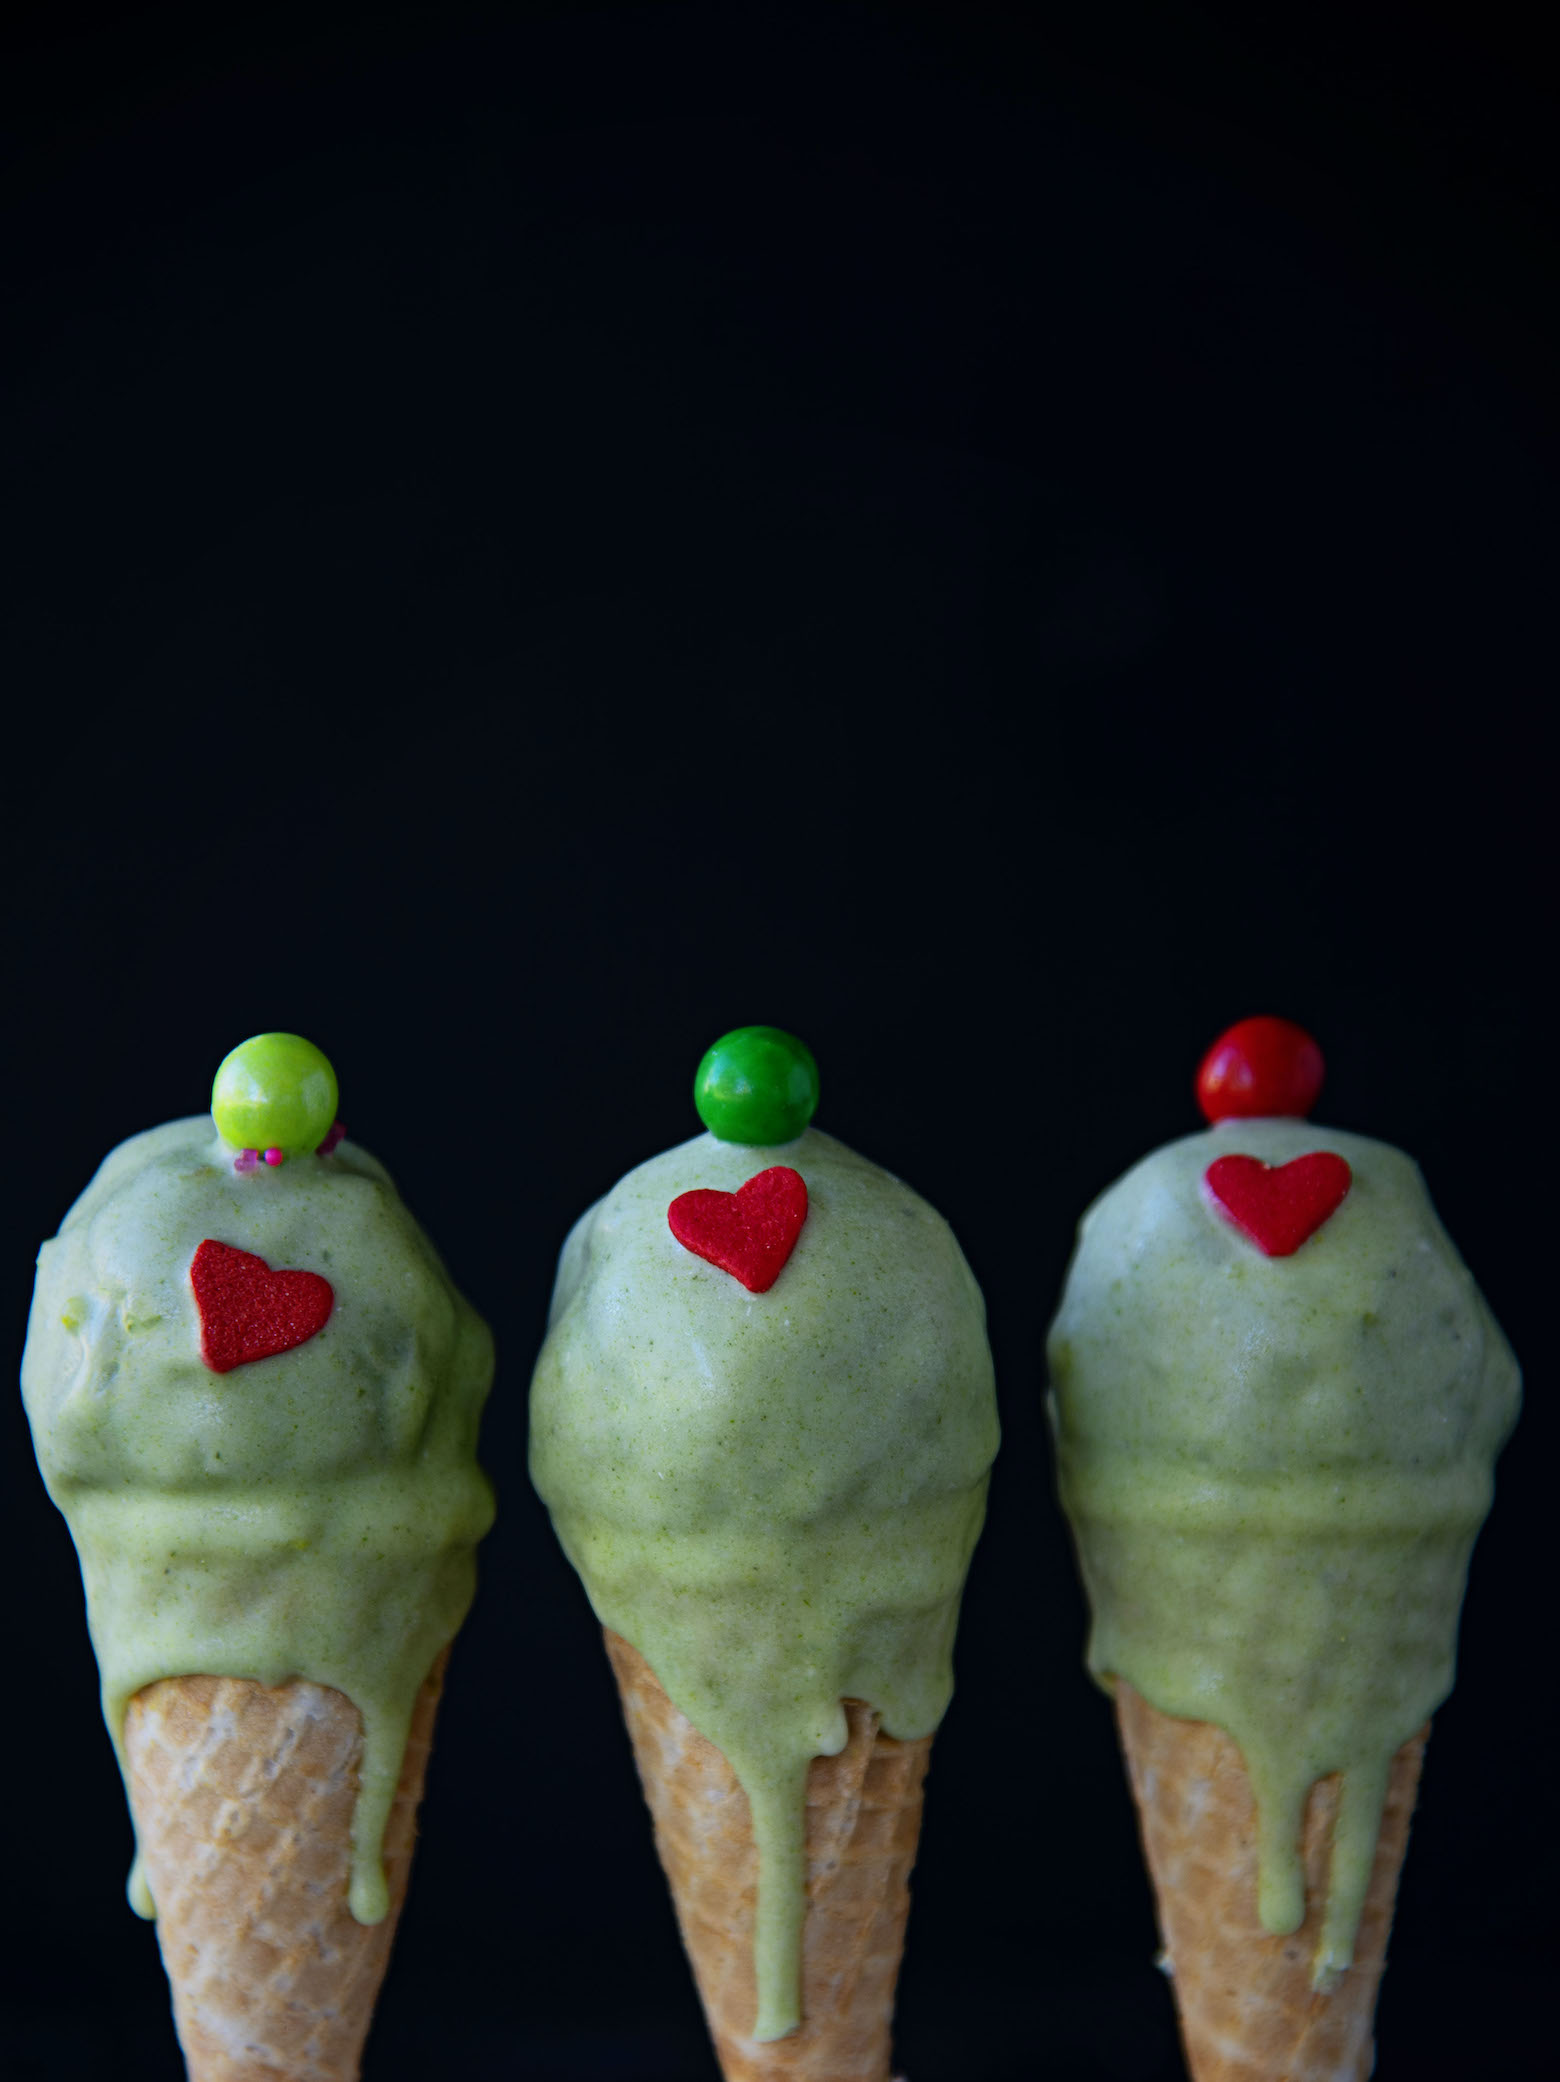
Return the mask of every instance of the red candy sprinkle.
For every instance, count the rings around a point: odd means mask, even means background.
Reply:
[[[1334,1153],[1322,1151],[1299,1156],[1274,1168],[1249,1155],[1230,1154],[1213,1161],[1204,1175],[1204,1184],[1217,1209],[1268,1256],[1290,1256],[1331,1217],[1351,1189],[1352,1173],[1347,1161]]]
[[[801,1175],[787,1166],[773,1166],[755,1175],[735,1192],[699,1188],[679,1195],[668,1207],[668,1222],[674,1236],[687,1249],[736,1278],[751,1292],[762,1293],[772,1287],[791,1255],[808,1212],[808,1191]]]
[[[1307,1116],[1314,1106],[1323,1082],[1324,1068],[1322,1053],[1313,1038],[1295,1023],[1268,1015],[1241,1020],[1218,1038],[1201,1063],[1196,1078],[1196,1093],[1201,1110],[1210,1122],[1231,1118]]]
[[[190,1279],[200,1316],[203,1360],[219,1374],[300,1345],[320,1332],[333,1310],[334,1292],[329,1280],[306,1270],[272,1270],[258,1255],[208,1239],[199,1244],[190,1268]]]

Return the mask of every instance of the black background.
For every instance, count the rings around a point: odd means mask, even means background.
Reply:
[[[1554,1808],[1545,1728],[1552,1459],[1543,1168],[1552,1100],[1538,992],[1552,961],[1535,892],[1552,814],[1540,725],[1555,688],[1550,127],[1535,36],[1496,12],[1453,30],[1414,10],[1139,9],[1105,2],[1080,15],[863,6],[236,13],[204,29],[134,6],[105,21],[60,6],[8,48],[4,411],[12,953],[4,1295],[19,1349],[35,1244],[125,1133],[202,1105],[217,1058],[257,1027],[296,1027],[336,1059],[351,1130],[383,1156],[500,1340],[485,1452],[502,1504],[445,1706],[416,1878],[367,2073],[688,2082],[713,2074],[591,1619],[524,1478],[525,1392],[558,1242],[573,1216],[630,1164],[692,1131],[691,1068],[725,1026],[770,1019],[807,1035],[824,1069],[822,1124],[909,1178],[950,1217],[988,1294],[1006,1430],[933,1777],[899,2017],[912,2082],[1180,2073],[1110,1713],[1081,1673],[1083,1614],[1041,1434],[1041,1345],[1079,1209],[1130,1161],[1193,1124],[1189,1072],[1213,1033],[1249,1010],[1283,1010],[1320,1034],[1331,1068],[1320,1117],[1407,1145],[1527,1366],[1531,1400],[1472,1572],[1458,1692],[1438,1717],[1381,2009],[1381,2079],[1538,2075],[1552,2050]],[[8,2046],[27,2077],[178,2073],[153,1938],[121,1905],[130,1838],[97,1706],[73,1557],[11,1404],[5,1442],[11,1679],[4,1952]]]

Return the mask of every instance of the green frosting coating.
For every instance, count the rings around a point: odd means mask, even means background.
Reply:
[[[1415,1164],[1389,1145],[1290,1119],[1232,1120],[1154,1152],[1088,1210],[1048,1346],[1061,1497],[1073,1527],[1093,1617],[1088,1663],[1099,1679],[1125,1678],[1159,1711],[1221,1725],[1240,1745],[1259,1807],[1259,1914],[1271,1932],[1297,1929],[1306,1909],[1298,1840],[1309,1787],[1327,1773],[1345,1774],[1315,1979],[1324,1987],[1350,1962],[1392,1756],[1449,1693],[1469,1552],[1491,1503],[1493,1463],[1518,1414],[1520,1377],[1511,1350],[1436,1216]],[[1201,1180],[1215,1157],[1239,1151],[1274,1166],[1316,1149],[1335,1151],[1351,1165],[1354,1183],[1339,1209],[1292,1256],[1267,1258],[1207,1202]]]
[[[355,1702],[365,1724],[350,1902],[359,1921],[377,1922],[389,1907],[380,1850],[416,1695],[438,1652],[457,1632],[474,1593],[474,1546],[492,1521],[491,1491],[475,1460],[478,1420],[493,1374],[491,1334],[458,1292],[379,1163],[355,1145],[240,1176],[207,1115],[142,1133],[111,1153],[40,1258],[21,1381],[41,1470],[79,1550],[107,1726],[119,1750],[126,1704],[137,1689],[164,1677],[201,1673],[273,1684],[300,1677],[337,1688]],[[257,1253],[272,1267],[314,1270],[334,1285],[334,1308],[322,1331],[297,1348],[218,1374],[204,1365],[189,1266],[205,1238]],[[148,1916],[154,1908],[138,1869],[131,1879],[131,1903]]]
[[[808,1762],[845,1746],[844,1697],[868,1701],[892,1736],[918,1738],[936,1729],[952,1692],[951,1649],[965,1574],[983,1518],[988,1472],[999,1437],[981,1293],[946,1223],[904,1184],[814,1129],[783,1147],[753,1148],[703,1135],[638,1167],[576,1225],[562,1252],[549,1330],[531,1389],[531,1473],[600,1619],[641,1651],[674,1703],[727,1757],[750,1802],[761,1871],[755,1938],[759,2039],[779,2038],[797,2025],[804,1893],[804,1795]],[[809,1188],[809,1215],[777,1284],[761,1295],[683,1248],[668,1229],[667,1206],[683,1190],[735,1188],[777,1161],[796,1168]]]

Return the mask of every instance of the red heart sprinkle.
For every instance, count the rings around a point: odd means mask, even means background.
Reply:
[[[1292,1254],[1331,1217],[1350,1190],[1353,1175],[1347,1161],[1333,1153],[1321,1151],[1300,1156],[1280,1166],[1270,1167],[1251,1155],[1233,1154],[1216,1159],[1205,1172],[1204,1185],[1220,1212],[1268,1256],[1287,1256]]]
[[[787,1166],[773,1166],[755,1175],[735,1192],[699,1188],[677,1196],[667,1209],[671,1232],[684,1247],[738,1279],[750,1292],[761,1293],[772,1287],[791,1255],[808,1212],[808,1192],[802,1176]]]
[[[329,1280],[306,1270],[273,1270],[257,1255],[207,1238],[197,1247],[189,1272],[201,1322],[202,1358],[218,1374],[301,1345],[322,1330],[332,1311],[335,1295]]]

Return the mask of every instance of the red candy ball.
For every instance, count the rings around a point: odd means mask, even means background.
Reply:
[[[1288,1116],[1305,1117],[1316,1103],[1324,1077],[1324,1061],[1317,1043],[1298,1025],[1277,1017],[1259,1016],[1240,1021],[1219,1037],[1202,1061],[1196,1077],[1196,1094],[1201,1110],[1210,1122],[1233,1118]]]

